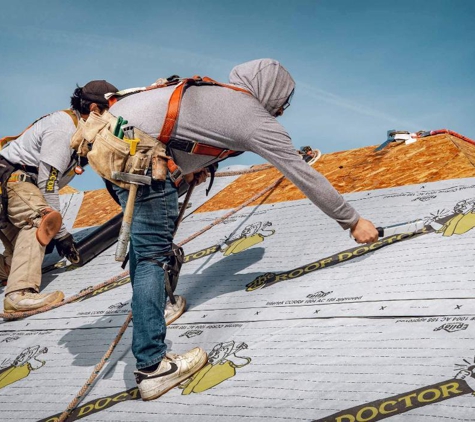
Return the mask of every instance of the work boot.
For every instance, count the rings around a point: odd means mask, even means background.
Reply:
[[[182,355],[168,354],[164,357],[159,366],[154,372],[146,373],[139,370],[134,372],[139,391],[143,400],[146,401],[156,399],[200,370],[207,362],[208,357],[205,351],[201,348],[197,347]]]
[[[44,294],[37,293],[31,288],[12,292],[6,295],[4,301],[4,313],[11,313],[35,310],[49,305],[53,305],[61,302],[64,298],[64,294],[60,291],[56,291],[49,293],[42,293]]]
[[[186,300],[183,296],[175,295],[174,296],[176,303],[172,304],[168,299],[166,303],[165,313],[165,317],[166,325],[169,325],[177,319],[184,313],[186,306]]]
[[[62,225],[62,218],[61,214],[57,211],[50,208],[46,208],[40,211],[42,218],[36,233],[36,237],[39,243],[43,246],[47,246],[54,237],[59,231]]]

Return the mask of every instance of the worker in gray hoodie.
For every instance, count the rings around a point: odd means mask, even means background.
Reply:
[[[318,207],[344,229],[350,229],[357,243],[368,243],[378,240],[377,230],[371,222],[362,218],[333,187],[324,176],[304,162],[293,146],[289,135],[276,119],[290,104],[295,84],[289,73],[276,60],[260,59],[236,66],[231,72],[229,81],[237,90],[221,86],[189,86],[182,97],[180,113],[167,146],[169,153],[183,174],[191,174],[222,159],[223,155],[217,156],[190,153],[194,141],[226,151],[251,151],[261,156],[277,168],[290,180]],[[169,260],[178,211],[178,197],[176,187],[169,176],[165,182],[154,182],[149,186],[140,186],[136,201],[130,244],[130,269],[133,291],[132,308],[134,319],[132,350],[137,361],[136,380],[143,400],[150,400],[158,397],[198,371],[207,361],[206,353],[199,347],[179,356],[168,354],[165,342],[166,327],[164,318],[165,296],[163,265]],[[167,111],[169,100],[175,86],[141,92],[124,98],[110,108],[112,114],[127,119],[128,123],[155,137],[160,134]],[[123,208],[127,202],[128,191],[114,185]]]

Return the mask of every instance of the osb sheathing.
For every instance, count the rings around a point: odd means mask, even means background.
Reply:
[[[467,158],[474,167],[475,165],[475,145],[469,143],[453,136],[449,135],[451,139],[458,148],[465,154]]]
[[[69,194],[74,194],[79,192],[78,190],[68,185],[60,189],[59,193],[60,195]]]
[[[121,212],[121,208],[112,198],[105,188],[98,190],[85,192],[82,203],[73,227],[76,228],[95,226],[101,225],[106,222],[116,215]]]
[[[445,134],[419,139],[414,144],[392,143],[379,152],[374,152],[375,146],[322,155],[313,167],[327,177],[332,184],[341,193],[346,193],[430,182],[449,179],[475,177],[475,146],[451,135]],[[246,200],[267,187],[281,176],[280,172],[272,167],[263,166],[265,170],[243,175],[197,210],[196,212],[206,212],[237,207]],[[101,190],[85,192],[84,199],[74,226],[76,228],[99,225],[104,223],[121,211],[119,206],[114,202],[106,190]],[[276,188],[252,204],[271,203],[304,199],[304,194],[285,178]]]
[[[475,177],[475,146],[448,134],[443,134],[420,139],[409,145],[393,142],[379,152],[375,152],[375,146],[321,155],[323,156],[312,166],[325,176],[340,193],[346,193],[438,181],[447,179]],[[206,212],[237,207],[247,199],[262,190],[280,177],[281,173],[274,168],[243,175],[201,207],[195,212]],[[253,205],[303,199],[305,196],[286,178],[272,192],[257,200]]]

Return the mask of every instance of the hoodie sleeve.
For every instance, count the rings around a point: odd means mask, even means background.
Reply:
[[[338,222],[344,230],[350,228],[361,218],[354,208],[348,204],[325,177],[302,160],[301,156],[297,153],[292,144],[290,137],[282,126],[273,118],[269,116],[258,129],[256,129],[248,145],[248,149],[266,159],[286,176],[290,180],[318,207],[327,215]]]

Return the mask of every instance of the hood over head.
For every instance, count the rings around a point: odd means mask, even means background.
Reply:
[[[233,68],[229,77],[229,82],[234,85],[244,88],[251,92],[271,115],[275,116],[276,112],[284,105],[294,89],[295,85],[294,81],[288,72],[278,61],[271,59],[258,59],[241,64]]]

